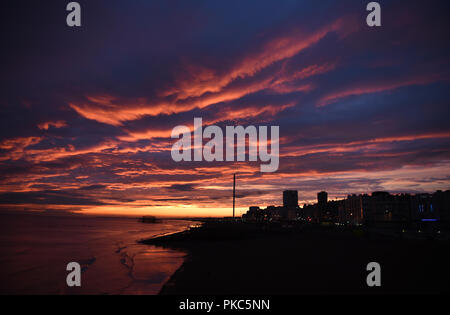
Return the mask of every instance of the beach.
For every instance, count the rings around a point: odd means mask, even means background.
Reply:
[[[137,240],[183,231],[196,222],[185,220],[164,220],[150,224],[138,222],[137,218],[123,217],[100,217],[80,215],[1,214],[0,221],[0,263],[2,267],[0,273],[0,294],[157,294],[163,285],[182,264],[186,253],[183,251],[139,244]],[[66,265],[73,261],[81,264],[81,287],[67,287],[66,282]]]
[[[149,224],[138,222],[137,218],[109,217],[34,215],[6,214],[1,217],[0,226],[2,235],[0,244],[1,280],[1,294],[128,294],[197,295],[226,294],[230,295],[319,294],[439,293],[446,291],[450,279],[448,267],[450,260],[447,256],[448,240],[434,240],[402,238],[395,235],[373,233],[362,227],[321,226],[312,224],[296,223],[285,226],[281,224],[249,224],[219,220],[204,220],[201,226],[198,221],[182,220],[164,220]],[[66,264],[72,261],[80,263],[82,270],[82,287],[68,287],[65,282],[67,273]],[[366,267],[369,262],[378,262],[381,267],[381,287],[368,287],[366,283],[367,272]]]
[[[291,294],[392,294],[419,293],[432,294],[446,291],[450,279],[448,269],[449,259],[447,253],[448,241],[411,239],[405,239],[366,232],[363,228],[345,228],[332,226],[300,225],[291,228],[269,227],[262,225],[246,225],[242,223],[230,223],[210,222],[199,228],[163,237],[144,241],[145,243],[188,252],[188,256],[182,265],[163,287],[159,294],[191,294],[198,295],[221,294],[240,295]],[[378,262],[381,267],[381,287],[367,287],[366,278],[369,273],[366,269],[368,262]]]

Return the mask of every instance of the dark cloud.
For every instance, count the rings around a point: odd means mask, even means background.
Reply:
[[[74,195],[70,193],[63,191],[34,191],[32,192],[16,192],[6,193],[0,194],[0,203],[5,204],[33,204],[44,205],[42,204],[51,205],[104,205],[104,203],[102,202],[81,196]]]
[[[107,187],[105,185],[101,185],[97,184],[98,185],[94,185],[84,186],[80,187],[79,190],[92,190],[103,189]]]
[[[170,190],[183,191],[190,191],[194,190],[196,185],[190,184],[174,184],[167,188]]]

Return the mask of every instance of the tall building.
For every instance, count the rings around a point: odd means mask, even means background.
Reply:
[[[328,195],[326,191],[322,191],[317,194],[318,204],[321,205],[326,205],[328,201],[328,199],[327,201]]]
[[[298,191],[294,190],[287,190],[283,191],[283,206],[289,208],[297,208],[298,206]]]

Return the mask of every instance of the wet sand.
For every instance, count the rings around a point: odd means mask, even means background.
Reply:
[[[193,294],[197,295],[220,294],[256,295],[273,294],[387,294],[422,293],[431,294],[445,292],[450,279],[449,272],[448,241],[401,239],[370,234],[360,229],[354,230],[332,227],[301,225],[291,229],[272,227],[267,230],[264,226],[210,222],[197,229],[145,241],[149,244],[188,251],[189,255],[183,264],[163,287],[159,294]],[[375,261],[381,265],[381,287],[368,287],[366,283],[367,274],[366,267],[368,263]]]

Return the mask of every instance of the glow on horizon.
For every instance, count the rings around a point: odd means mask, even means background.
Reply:
[[[165,206],[135,206],[119,205],[111,206],[99,206],[84,208],[80,213],[92,215],[112,215],[137,216],[152,215],[157,217],[166,218],[211,217],[228,217],[232,216],[232,206],[219,208],[215,207],[201,207],[193,205]],[[236,215],[239,216],[249,209],[245,207],[236,207]]]

